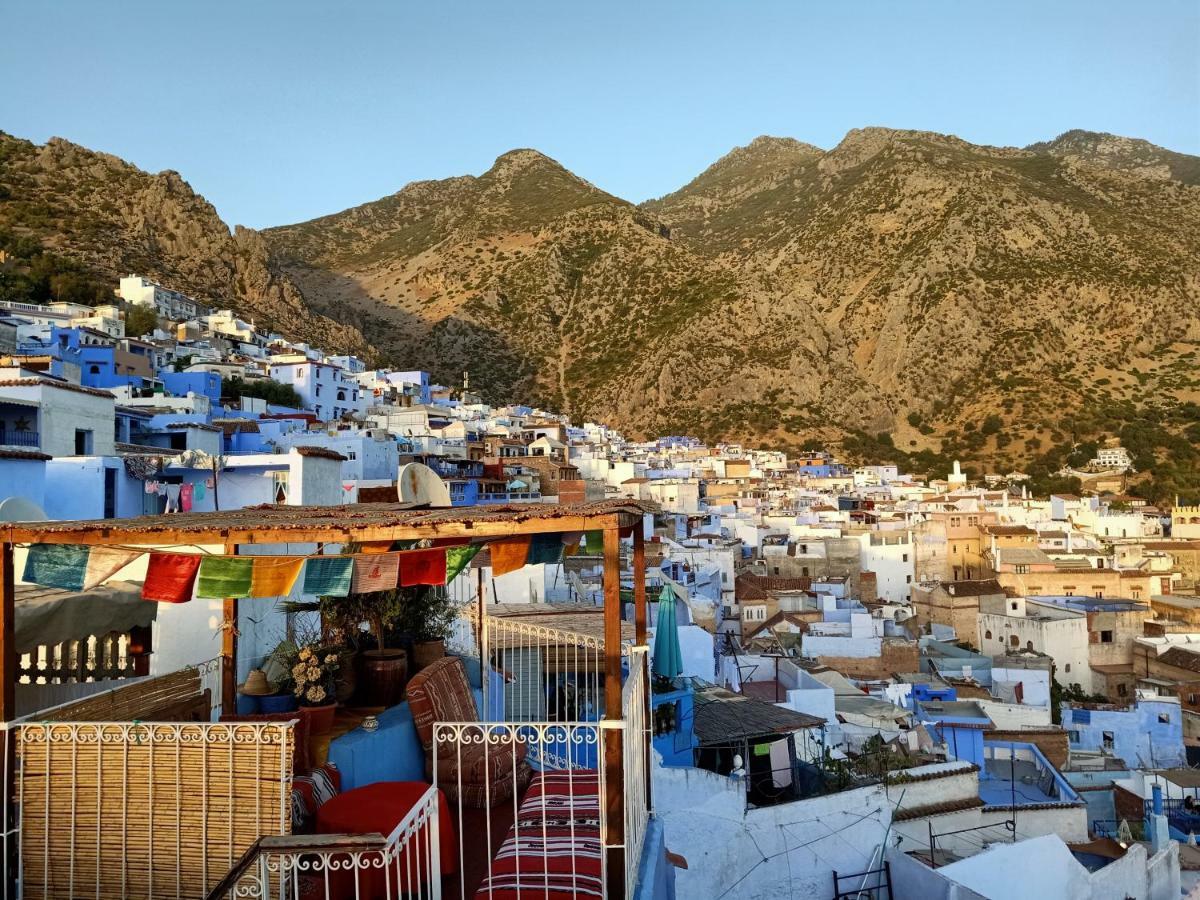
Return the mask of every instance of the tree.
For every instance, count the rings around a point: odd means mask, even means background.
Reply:
[[[992,435],[998,433],[1003,425],[1003,419],[997,414],[990,414],[985,419],[980,430],[985,435]]]
[[[235,375],[223,383],[222,393],[225,398],[238,399],[244,396],[265,399],[269,404],[298,408],[302,406],[302,400],[291,386],[268,379],[262,379],[247,381]]]
[[[158,317],[156,311],[153,307],[136,305],[127,309],[125,316],[125,328],[126,336],[138,338],[150,334],[158,327]]]

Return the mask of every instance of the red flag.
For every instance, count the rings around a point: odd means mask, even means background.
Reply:
[[[195,581],[201,561],[201,555],[151,552],[141,595],[146,600],[171,603],[183,603],[191,600]]]
[[[362,593],[392,589],[397,586],[398,568],[398,553],[385,553],[381,554],[355,554],[351,593]]]
[[[400,553],[400,567],[399,582],[400,586],[428,585],[445,585],[447,572],[445,547],[419,550]]]

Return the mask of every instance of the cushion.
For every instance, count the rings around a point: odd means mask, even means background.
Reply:
[[[461,660],[455,657],[445,657],[422,670],[408,682],[406,696],[418,734],[426,751],[432,750],[434,724],[440,722],[468,721],[473,722],[478,720],[474,697]]]
[[[595,770],[545,772],[535,778],[520,806],[516,820],[478,889],[476,897],[494,900],[516,900],[521,896],[534,896],[546,900],[602,896],[602,851],[599,818],[598,776]]]
[[[282,722],[295,721],[293,765],[293,775],[307,775],[313,767],[310,751],[310,736],[309,719],[298,712],[293,712],[240,715],[224,714],[220,717],[220,722]]]
[[[292,833],[302,833],[310,829],[319,808],[338,794],[340,787],[340,774],[336,768],[327,764],[314,769],[309,775],[295,777],[292,782],[291,801]]]

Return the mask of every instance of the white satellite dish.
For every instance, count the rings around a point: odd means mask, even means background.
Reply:
[[[437,507],[451,507],[451,500],[448,488],[442,479],[430,467],[417,463],[407,463],[399,467],[397,483],[398,498],[400,502]]]
[[[0,522],[17,522],[46,521],[48,517],[41,507],[25,497],[15,496],[7,498],[0,503]]]

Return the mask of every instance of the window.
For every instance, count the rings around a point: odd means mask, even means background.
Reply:
[[[1113,643],[1113,632],[1110,630],[1102,630],[1100,633],[1100,643]]]
[[[808,544],[800,544],[799,550],[801,554],[808,554]]]
[[[950,522],[952,527],[959,527],[961,524],[961,517],[956,516],[951,518]]]
[[[1159,724],[1170,724],[1171,720],[1169,713],[1160,713],[1157,717]]]
[[[1016,611],[1018,608],[1018,602],[1016,601],[1011,601],[1010,605],[1012,611]]]
[[[348,460],[356,460],[356,451],[346,451],[346,455]]]
[[[1016,564],[1013,571],[1017,574],[1027,574],[1029,570],[1028,565],[1022,564]]]
[[[909,558],[908,553],[904,553],[903,555],[902,553],[902,562],[908,562]]]
[[[989,630],[985,630],[985,635],[984,633],[985,640],[991,640],[992,638],[992,632]]]
[[[75,434],[75,455],[91,455],[93,451],[93,432],[90,430],[76,429]]]
[[[956,545],[952,545],[952,553],[957,554],[958,552],[957,545],[955,544]]]
[[[773,574],[775,575],[779,575],[780,571],[779,567],[774,565],[773,570]]]
[[[912,576],[910,575],[906,575],[906,582],[907,584],[911,584],[912,580]]]
[[[1126,696],[1128,692],[1128,685],[1122,683],[1117,686],[1118,695],[1122,696]]]
[[[287,502],[289,482],[289,472],[286,471],[272,472],[272,492],[275,504],[284,504]]]
[[[1071,672],[1071,665],[1072,664],[1069,663],[1065,664],[1064,670],[1067,674]]]
[[[1196,704],[1196,693],[1188,693],[1188,704]]]
[[[1094,590],[1094,594],[1095,598],[1099,599],[1103,599],[1103,588],[1099,588]]]
[[[1141,591],[1137,588],[1133,588],[1131,591],[1132,599],[1136,600],[1140,598]]]
[[[802,577],[808,577],[809,575],[809,567],[805,566],[806,567],[802,567]]]
[[[1075,744],[1079,744],[1081,737],[1080,730],[1069,730],[1069,739],[1070,743]]]
[[[1019,646],[1019,639],[1017,635],[1010,635],[1010,645],[1015,648],[1015,647]]]
[[[1031,652],[1034,650],[1033,642],[1030,639],[1026,644],[1026,649]]]

